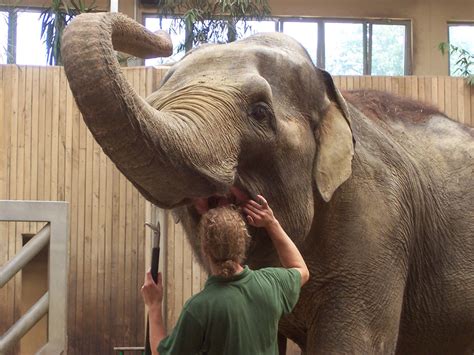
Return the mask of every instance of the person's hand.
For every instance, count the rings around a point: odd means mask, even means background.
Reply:
[[[157,308],[161,309],[162,302],[163,298],[163,290],[162,275],[159,271],[157,281],[156,284],[153,279],[151,273],[150,268],[146,273],[144,283],[141,288],[141,292],[144,302],[149,309]]]
[[[262,227],[267,228],[276,223],[277,221],[274,215],[272,210],[263,196],[257,194],[257,198],[259,199],[260,204],[253,200],[249,200],[243,207],[242,210],[246,213],[246,217],[249,224],[256,227]]]

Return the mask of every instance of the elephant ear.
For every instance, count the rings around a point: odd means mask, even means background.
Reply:
[[[319,144],[317,154],[315,161],[314,174],[316,185],[324,201],[328,202],[331,198],[336,189],[350,177],[352,170],[351,165],[354,152],[354,141],[352,133],[349,111],[346,102],[336,87],[330,74],[321,70],[324,79],[328,97],[331,101],[322,118],[316,133],[319,138]]]

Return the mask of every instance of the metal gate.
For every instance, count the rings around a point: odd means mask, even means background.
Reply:
[[[43,222],[48,222],[33,238],[26,243],[19,253],[0,268],[0,289],[49,243],[48,290],[37,302],[0,337],[0,355],[4,353],[16,343],[46,314],[48,314],[48,341],[36,354],[65,354],[67,345],[67,296],[68,244],[68,203],[52,201],[12,201],[0,200],[0,221]]]

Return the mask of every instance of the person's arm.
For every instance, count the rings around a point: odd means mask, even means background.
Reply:
[[[302,256],[296,246],[283,229],[273,213],[267,202],[262,196],[258,195],[258,197],[262,203],[260,204],[250,199],[243,208],[243,210],[247,215],[247,219],[250,224],[256,227],[263,227],[265,228],[275,247],[279,256],[280,261],[283,267],[297,269],[301,275],[301,287],[309,280],[309,271]]]
[[[157,283],[155,283],[149,270],[146,274],[144,283],[141,289],[141,292],[144,302],[148,308],[149,326],[149,336],[150,346],[153,355],[159,355],[158,350],[158,346],[162,339],[166,337],[166,332],[164,326],[162,314],[163,287],[162,280],[162,274],[158,272],[158,278]]]

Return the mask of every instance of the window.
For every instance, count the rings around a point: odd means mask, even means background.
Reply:
[[[47,65],[46,46],[41,38],[41,27],[40,12],[30,12],[23,11],[17,13],[16,46],[16,63],[22,65]]]
[[[8,28],[9,16],[8,12],[0,12],[0,64],[7,64],[8,48]]]
[[[336,75],[406,75],[411,73],[410,60],[411,37],[409,21],[391,20],[345,20],[314,18],[279,18],[279,19],[260,21],[247,21],[247,27],[240,21],[236,27],[240,38],[248,36],[255,33],[280,31],[291,36],[301,43],[314,63],[318,66]],[[145,26],[152,29],[151,21],[159,22],[158,18],[146,17]],[[173,38],[175,44],[184,42],[184,33],[179,39]],[[163,28],[167,28],[167,24],[163,23]]]
[[[325,49],[325,69],[335,75],[364,75],[364,53],[363,28],[363,24],[345,23],[324,23],[325,35],[324,39]]]
[[[454,46],[465,50],[474,56],[474,24],[460,24],[449,24],[449,43]],[[457,68],[456,64],[460,57],[459,53],[452,53],[449,57],[449,63],[450,75],[458,75],[458,73],[455,73]]]
[[[410,73],[410,69],[407,50],[409,46],[409,23],[402,21],[372,21],[348,22],[324,20],[324,60],[317,63],[333,74],[340,75],[404,75]]]
[[[0,11],[0,63],[27,65],[47,65],[46,46],[41,36],[41,28],[40,11],[28,11],[16,8]]]
[[[405,74],[405,60],[406,38],[406,26],[402,25],[373,24],[371,27],[371,75],[382,75],[401,76]]]
[[[309,55],[315,64],[317,62],[318,30],[318,23],[314,22],[292,21],[282,21],[282,32],[291,36],[295,39],[300,42],[302,46],[306,49]]]

